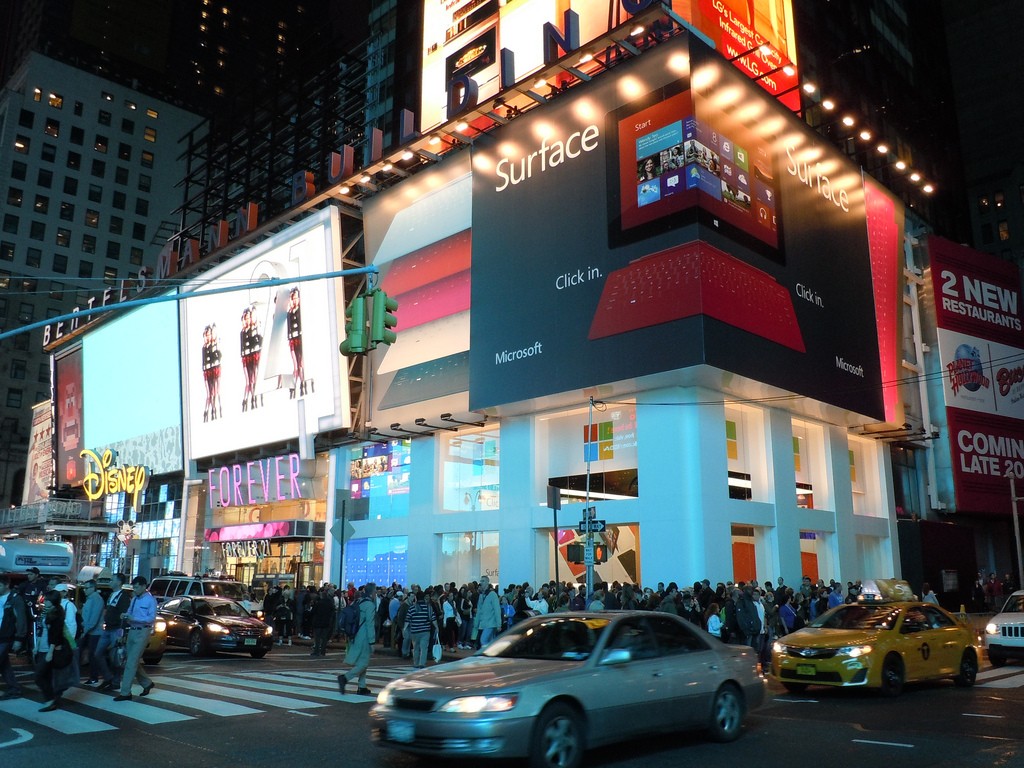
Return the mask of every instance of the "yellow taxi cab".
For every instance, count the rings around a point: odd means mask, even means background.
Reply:
[[[936,604],[916,601],[907,583],[891,580],[866,581],[859,601],[834,607],[802,629],[779,638],[773,645],[771,675],[791,692],[802,692],[810,685],[877,688],[885,696],[899,696],[906,682],[951,678],[959,686],[968,687],[974,684],[978,672],[979,658],[974,629]]]

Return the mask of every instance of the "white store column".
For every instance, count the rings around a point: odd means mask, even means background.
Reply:
[[[637,418],[641,560],[641,578],[645,586],[654,586],[659,581],[675,581],[681,586],[706,577],[714,581],[732,571],[731,523],[724,512],[728,498],[728,478],[724,406],[721,393],[699,388],[671,388],[639,393],[637,397]]]

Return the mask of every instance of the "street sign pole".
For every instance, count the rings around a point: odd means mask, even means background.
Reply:
[[[592,436],[594,399],[591,395],[589,402],[589,409],[587,439],[583,442],[586,452],[586,482],[584,512],[584,518],[588,520],[590,503],[591,471],[591,450],[587,444]],[[586,588],[585,607],[589,602],[593,592],[594,565],[592,556],[586,558]],[[586,551],[593,553],[593,532],[588,525],[586,537]]]

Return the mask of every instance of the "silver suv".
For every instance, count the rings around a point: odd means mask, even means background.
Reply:
[[[241,600],[247,596],[247,590],[242,583],[231,579],[192,577],[174,574],[155,577],[149,585],[149,590],[156,599],[159,606],[171,598],[182,596],[215,596],[229,598],[235,600]]]
[[[1003,666],[1009,658],[1015,657],[1024,659],[1024,589],[1013,593],[1008,597],[1000,612],[992,618],[985,628],[984,639],[990,662],[994,668]]]

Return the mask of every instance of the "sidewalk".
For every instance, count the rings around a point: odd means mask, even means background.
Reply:
[[[375,657],[391,656],[397,659],[402,658],[399,650],[385,646],[378,641],[372,645],[372,652]],[[459,650],[454,651],[442,650],[442,662],[452,661],[472,655],[475,650]],[[332,638],[328,643],[327,647],[329,651],[344,652],[347,644],[345,640]],[[305,639],[298,636],[292,636],[292,647],[311,647],[313,643],[311,639]],[[287,647],[287,641],[283,647]],[[282,647],[275,644],[275,647]]]

